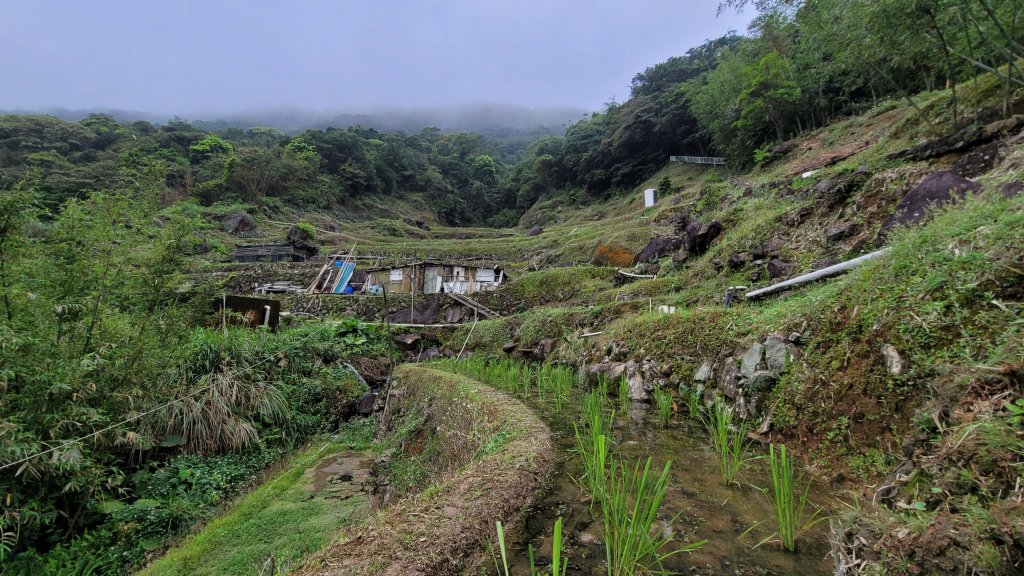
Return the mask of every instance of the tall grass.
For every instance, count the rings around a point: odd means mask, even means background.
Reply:
[[[769,464],[772,481],[772,499],[774,506],[778,538],[785,549],[789,551],[796,551],[796,539],[799,533],[825,519],[824,517],[818,518],[821,510],[815,507],[815,512],[808,517],[809,508],[813,507],[807,497],[810,486],[809,480],[799,496],[796,491],[797,480],[794,476],[794,462],[787,454],[785,445],[780,445],[778,449],[772,444],[769,454]],[[768,537],[762,544],[773,537]]]
[[[746,421],[736,418],[734,410],[719,398],[702,417],[703,422],[709,433],[713,447],[723,479],[727,485],[736,483],[736,477],[746,462],[752,459],[750,452],[751,442],[746,438],[750,426]]]
[[[652,530],[667,489],[671,462],[667,462],[659,475],[651,470],[651,457],[643,465],[639,462],[633,467],[620,463],[617,458],[612,458],[605,493],[600,502],[605,531],[606,564],[609,576],[630,576],[640,573],[663,573],[662,560],[681,552],[690,552],[702,546],[706,541],[695,542],[666,553],[661,550],[671,541],[661,530]]]
[[[671,421],[675,411],[675,408],[671,393],[659,388],[655,390],[654,395],[655,405],[657,409],[660,422],[662,426],[667,426]]]
[[[562,533],[563,521],[560,516],[554,524],[551,557],[551,562],[547,571],[539,574],[536,568],[532,544],[528,548],[530,571],[531,576],[564,576],[568,566],[568,561],[562,557],[563,549],[563,540]],[[492,546],[491,551],[497,574],[505,576],[512,576],[508,564],[508,556],[502,524],[499,520],[496,524],[497,541],[501,559],[500,566]]]

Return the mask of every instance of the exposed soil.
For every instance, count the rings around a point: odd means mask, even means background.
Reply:
[[[333,456],[325,458],[317,464],[313,472],[312,491],[329,493],[332,497],[343,499],[365,492],[372,470],[373,458],[364,452],[352,451],[343,451]]]

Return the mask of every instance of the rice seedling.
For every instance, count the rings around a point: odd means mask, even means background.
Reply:
[[[821,509],[813,506],[807,497],[810,486],[809,480],[801,493],[797,494],[796,487],[800,480],[794,477],[794,461],[787,455],[785,445],[780,445],[778,449],[772,444],[769,454],[769,464],[772,481],[772,491],[771,496],[775,512],[777,533],[762,541],[758,546],[770,540],[776,535],[785,549],[789,551],[795,551],[797,535],[826,518],[819,516]],[[816,509],[808,518],[807,514],[811,506]]]
[[[727,485],[736,483],[736,478],[739,472],[746,462],[753,459],[750,455],[750,441],[746,438],[750,426],[746,421],[736,418],[734,410],[728,406],[719,397],[714,404],[701,418],[710,435],[712,444],[720,469],[723,479]]]
[[[670,423],[675,411],[675,408],[671,393],[661,389],[657,389],[654,393],[655,406],[657,407],[659,419],[663,427]]]
[[[660,475],[651,470],[651,457],[643,465],[639,462],[633,467],[619,463],[617,458],[612,458],[604,497],[600,499],[605,531],[606,563],[609,576],[631,576],[638,573],[663,573],[662,560],[682,552],[693,552],[707,541],[691,543],[669,552],[661,552],[670,541],[661,530],[651,531],[667,489],[671,461],[666,463]]]
[[[573,424],[576,443],[576,450],[583,463],[583,476],[576,481],[591,495],[591,504],[601,499],[605,487],[607,464],[609,453],[611,428],[614,417],[614,411],[605,417],[603,404],[598,395],[592,392],[588,394],[583,403],[584,417],[583,427]]]
[[[562,535],[563,525],[562,517],[556,520],[553,529],[553,538],[551,556],[551,562],[547,571],[538,574],[535,562],[532,544],[528,546],[528,551],[531,576],[564,576],[568,566],[568,560],[563,558],[563,539]],[[497,538],[501,561],[500,566],[492,546],[491,551],[496,571],[501,576],[511,576],[508,564],[508,556],[502,524],[499,520],[496,524]]]
[[[630,388],[629,381],[624,373],[620,378],[618,389],[618,398],[620,406],[620,410],[624,412],[627,410],[630,404],[629,392]]]
[[[689,417],[694,418],[701,418],[701,392],[696,388],[692,388],[687,390],[685,395],[687,403],[687,408]]]
[[[566,401],[571,393],[575,376],[571,368],[549,364],[544,364],[537,370],[537,383],[538,391],[543,393],[549,395],[556,410],[561,410],[565,401]]]
[[[607,401],[609,392],[607,379],[606,374],[602,373],[597,376],[597,386],[595,389],[601,397],[603,401]]]

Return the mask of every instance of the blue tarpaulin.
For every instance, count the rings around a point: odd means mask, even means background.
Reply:
[[[336,262],[335,265],[341,268],[338,281],[333,288],[333,293],[337,294],[341,294],[347,286],[352,277],[355,270],[355,262],[342,263]]]

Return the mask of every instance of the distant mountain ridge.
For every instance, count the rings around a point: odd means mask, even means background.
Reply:
[[[506,137],[527,134],[562,134],[569,125],[589,115],[586,109],[570,107],[549,107],[539,108],[493,103],[477,103],[463,105],[385,110],[370,112],[329,112],[305,110],[296,108],[280,108],[260,111],[224,114],[208,113],[185,119],[196,125],[211,130],[234,128],[271,127],[292,135],[308,129],[342,128],[361,126],[386,131],[400,130],[414,132],[429,127],[435,127],[447,132],[475,132],[494,137]],[[41,114],[54,116],[63,120],[76,122],[94,113],[107,114],[122,122],[142,121],[164,125],[172,116],[141,111],[110,108],[92,108],[71,110],[64,108],[46,108],[37,110],[0,110],[0,114]]]

